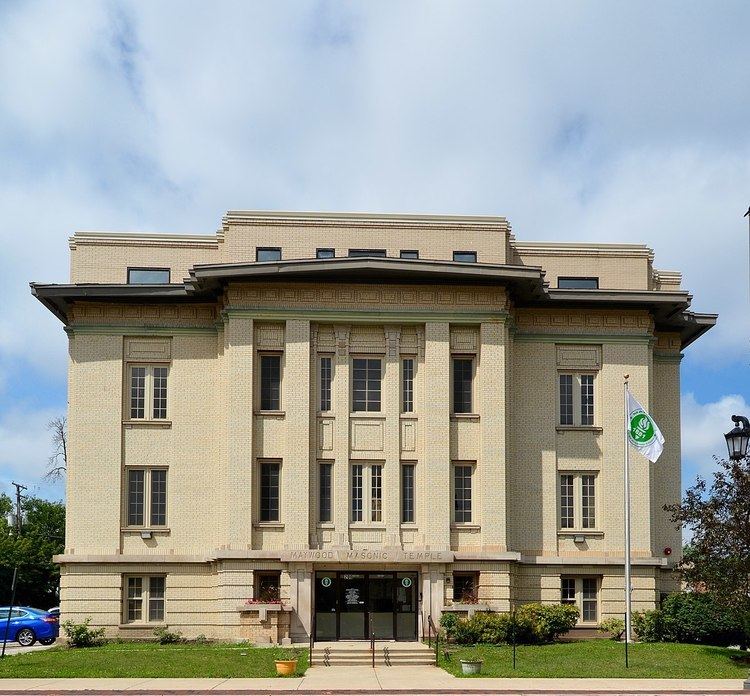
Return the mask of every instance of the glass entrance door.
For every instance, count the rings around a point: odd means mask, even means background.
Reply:
[[[368,573],[368,600],[369,618],[376,640],[390,640],[395,637],[394,612],[394,573]]]
[[[367,588],[366,573],[339,573],[339,640],[358,640],[367,638],[366,622],[367,616],[367,605],[366,598]]]
[[[395,584],[395,604],[394,609],[395,613],[396,635],[396,640],[414,640],[417,636],[417,631],[418,577],[417,573],[397,573]]]

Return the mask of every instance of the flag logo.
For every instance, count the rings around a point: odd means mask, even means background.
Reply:
[[[634,444],[642,446],[650,444],[655,438],[654,424],[649,415],[642,411],[639,413],[631,414],[630,419],[630,437]]]
[[[627,437],[631,444],[643,455],[652,462],[656,462],[662,453],[665,440],[659,428],[653,419],[633,396],[627,391]]]

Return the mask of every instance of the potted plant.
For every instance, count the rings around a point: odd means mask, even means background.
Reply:
[[[282,676],[291,676],[295,674],[299,656],[299,652],[295,649],[288,649],[286,650],[279,650],[277,659],[275,661],[277,675]]]
[[[471,654],[460,659],[461,666],[463,675],[467,675],[480,674],[483,662],[483,659],[478,655]]]

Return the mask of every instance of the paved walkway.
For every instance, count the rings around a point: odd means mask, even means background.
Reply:
[[[576,693],[603,694],[607,695],[676,693],[685,694],[720,694],[743,693],[743,680],[605,679],[496,679],[483,678],[461,679],[434,667],[392,667],[388,668],[348,667],[327,668],[321,666],[309,668],[304,677],[281,679],[10,679],[0,679],[0,696],[23,694],[43,694],[47,695],[80,693],[88,696],[120,694],[162,695],[275,694],[285,693],[328,694],[334,693],[338,696],[368,693],[414,694],[423,693],[484,694],[505,694],[544,693],[549,694]]]

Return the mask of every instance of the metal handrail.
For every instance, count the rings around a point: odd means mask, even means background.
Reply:
[[[435,637],[435,665],[438,666],[439,658],[439,640],[440,634],[439,630],[433,621],[431,615],[428,615],[428,646],[432,648],[431,641],[431,635],[434,631]]]
[[[313,666],[313,650],[314,646],[315,626],[315,612],[311,609],[311,624],[309,642],[309,666]]]
[[[372,663],[372,668],[375,669],[375,633],[374,633],[372,616],[370,613],[368,617],[369,618],[370,638],[371,653]]]

